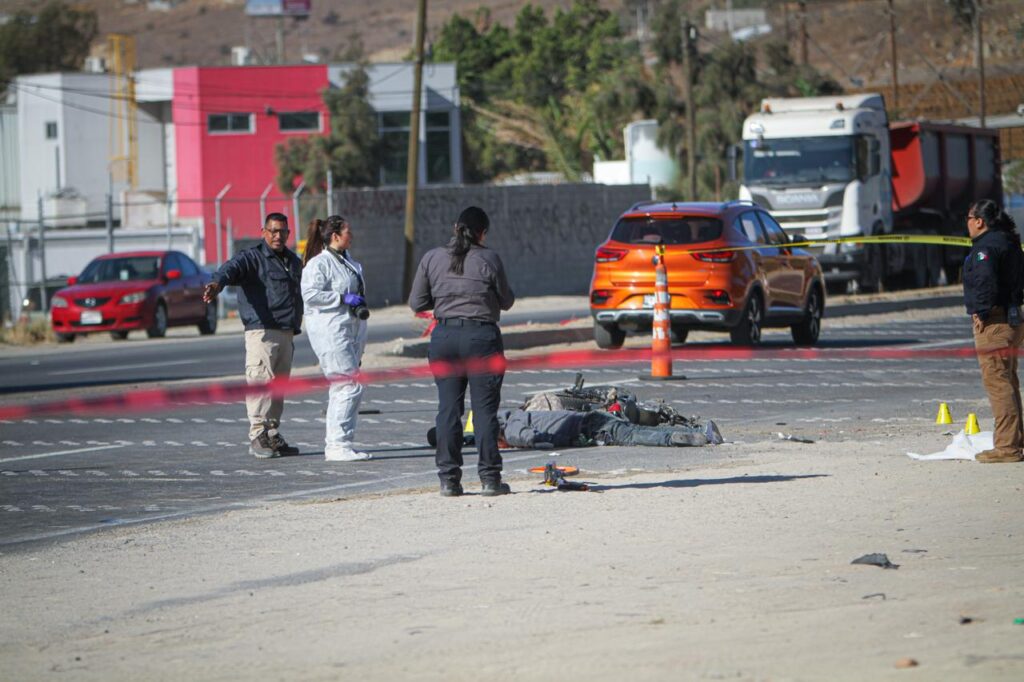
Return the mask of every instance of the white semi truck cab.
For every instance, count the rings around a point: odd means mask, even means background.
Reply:
[[[805,98],[764,98],[759,111],[749,116],[743,124],[743,170],[739,198],[750,200],[769,210],[791,237],[803,235],[809,239],[884,234],[893,231],[892,178],[889,125],[883,98],[877,93]],[[883,268],[880,251],[851,244],[832,244],[814,248],[829,283],[848,282],[853,290],[877,288]]]

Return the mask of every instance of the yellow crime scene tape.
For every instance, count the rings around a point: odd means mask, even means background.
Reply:
[[[789,242],[785,244],[760,244],[748,246],[732,246],[712,248],[695,248],[686,250],[685,253],[707,253],[723,251],[733,251],[754,250],[774,248],[812,247],[827,244],[840,244],[845,243],[870,244],[905,243],[955,246],[969,248],[972,244],[971,237],[963,237],[932,235],[887,234],[883,235],[844,237]]]

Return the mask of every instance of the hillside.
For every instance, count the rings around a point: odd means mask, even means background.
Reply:
[[[232,45],[249,45],[260,58],[274,58],[277,19],[245,17],[243,0],[182,0],[168,11],[149,9],[146,0],[78,0],[75,4],[98,10],[101,33],[126,33],[138,37],[140,66],[151,67],[190,64],[228,64]],[[328,60],[344,52],[352,35],[356,35],[374,61],[401,59],[410,52],[414,32],[415,0],[376,0],[368,4],[338,0],[313,0],[313,15],[307,20],[283,20],[286,60],[296,62],[309,52]],[[810,0],[808,11],[808,52],[811,62],[851,90],[863,85],[887,83],[891,77],[886,0]],[[974,59],[971,35],[955,22],[944,0],[896,0],[901,82],[929,82],[940,74],[947,79],[967,78]],[[987,65],[993,75],[1024,65],[1024,3],[1014,0],[986,0],[985,36]],[[510,24],[525,3],[520,0],[430,0],[428,7],[428,40],[453,13],[471,16],[481,7],[488,8],[492,21]],[[767,6],[775,35],[788,36],[795,55],[799,54],[797,2],[734,2],[734,5]],[[636,29],[637,5],[655,6],[658,0],[597,0],[603,6],[621,14],[624,26],[631,32]],[[725,1],[689,0],[694,17],[700,20],[706,7],[724,7]],[[546,8],[550,15],[556,7],[567,7],[572,0],[534,0],[532,4]],[[702,49],[709,49],[727,37],[722,33],[703,32]],[[7,0],[0,4],[6,11],[40,4],[30,0]]]

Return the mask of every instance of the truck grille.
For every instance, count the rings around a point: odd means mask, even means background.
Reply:
[[[786,210],[772,210],[771,214],[787,233],[799,232],[811,238],[825,236],[831,231],[837,231],[841,220],[841,208],[824,208],[820,209]]]

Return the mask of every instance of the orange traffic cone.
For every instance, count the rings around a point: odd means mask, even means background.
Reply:
[[[665,266],[665,246],[658,244],[656,248],[656,255],[653,260],[655,267],[655,298],[653,311],[652,340],[651,374],[639,378],[660,380],[685,379],[683,375],[673,376],[672,369],[670,319],[669,311],[670,307],[670,296],[668,290],[667,270]]]
[[[940,404],[938,413],[935,422],[937,424],[947,425],[953,423],[950,411],[947,403],[943,402]]]
[[[967,418],[967,421],[964,430],[966,435],[974,435],[979,434],[980,430],[977,418],[974,413],[970,413]]]

